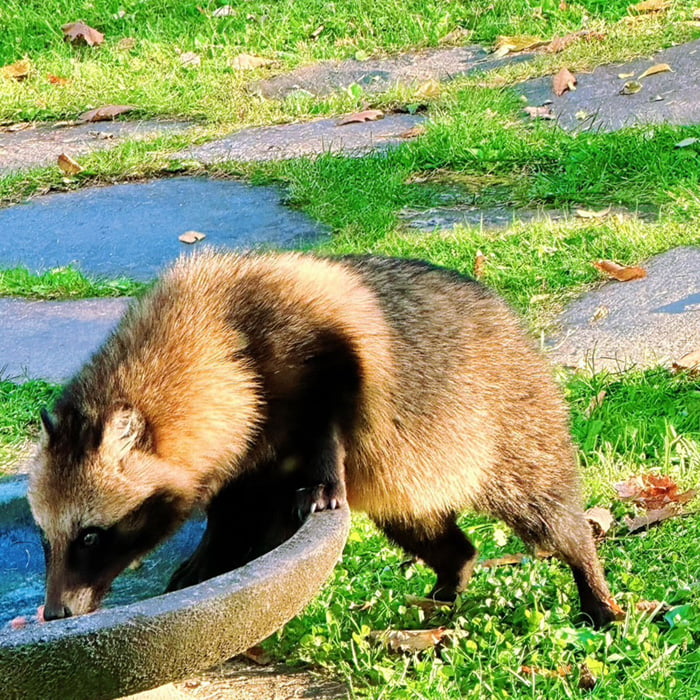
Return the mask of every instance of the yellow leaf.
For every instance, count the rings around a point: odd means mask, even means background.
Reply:
[[[434,98],[439,96],[441,92],[441,86],[440,82],[434,79],[431,79],[419,86],[416,93],[419,97],[426,98]]]
[[[31,61],[27,59],[23,59],[12,64],[0,68],[0,75],[5,78],[12,79],[20,81],[26,79],[31,70]]]
[[[518,52],[542,46],[549,43],[534,36],[523,35],[521,36],[499,36],[494,48],[494,52],[497,57],[501,57],[512,52]]]
[[[81,172],[84,169],[76,161],[66,154],[59,154],[57,161],[58,166],[67,176],[75,175]]]
[[[638,78],[638,81],[646,77],[660,73],[672,71],[671,67],[665,63],[661,63],[650,67],[641,74]]]

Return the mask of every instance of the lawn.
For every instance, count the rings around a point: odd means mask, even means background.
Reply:
[[[576,70],[644,54],[700,36],[695,1],[675,0],[665,12],[638,15],[623,1],[496,0],[492,2],[367,0],[253,0],[231,3],[232,14],[217,18],[213,11],[227,3],[204,0],[5,0],[0,6],[0,66],[28,57],[33,69],[25,82],[0,79],[0,122],[75,119],[82,111],[107,103],[136,105],[133,117],[182,117],[200,125],[196,133],[130,143],[79,158],[84,171],[69,178],[53,167],[0,177],[0,206],[52,191],[66,191],[98,184],[182,174],[244,179],[255,184],[279,184],[286,190],[286,202],[327,225],[334,235],[317,250],[325,254],[368,252],[420,258],[472,274],[479,251],[487,257],[482,280],[506,297],[537,335],[551,328],[557,312],[573,297],[602,282],[591,261],[606,258],[633,265],[679,245],[700,245],[700,143],[676,149],[681,139],[700,138],[700,127],[638,127],[611,134],[566,133],[547,122],[525,120],[519,96],[508,86],[527,77],[551,73],[562,62]],[[358,698],[696,698],[700,687],[700,520],[697,510],[631,536],[622,523],[636,508],[619,500],[613,485],[641,472],[669,475],[685,490],[700,487],[700,378],[658,368],[612,375],[559,371],[559,379],[570,404],[587,505],[609,507],[617,522],[600,546],[612,589],[627,612],[625,620],[599,632],[576,623],[578,603],[570,571],[554,560],[531,557],[516,565],[478,569],[469,590],[454,607],[425,611],[410,601],[432,588],[432,573],[389,544],[362,515],[356,515],[344,558],[320,597],[265,644],[272,658],[342,678]],[[601,32],[605,38],[483,76],[461,78],[426,92],[414,85],[371,96],[356,88],[328,97],[304,96],[266,103],[245,88],[250,81],[321,60],[385,56],[407,49],[480,42],[491,47],[500,35],[531,35],[548,39],[585,28]],[[333,156],[276,163],[209,165],[169,157],[184,147],[248,125],[282,123],[367,108],[423,113],[426,132],[389,152],[360,159]],[[595,215],[512,225],[496,231],[478,226],[421,232],[406,228],[402,217],[407,212],[454,202],[476,206],[584,210]],[[61,388],[35,380],[19,385],[0,380],[0,473],[13,470],[38,436],[38,408],[52,403]],[[72,268],[38,274],[0,268],[0,295],[52,299],[137,295],[144,286],[127,279],[89,279]],[[462,523],[484,559],[525,551],[521,542],[502,524],[466,514]],[[447,629],[444,646],[419,653],[393,653],[373,639],[374,630]],[[62,41],[61,24],[81,19],[106,34],[100,48],[72,47]],[[270,59],[272,64],[248,72],[235,69],[233,59],[242,52]],[[639,601],[664,601],[657,615],[637,610]],[[581,688],[584,664],[598,680],[593,689]],[[183,52],[197,53],[199,65],[182,65]],[[591,404],[603,389],[607,393],[601,405]]]

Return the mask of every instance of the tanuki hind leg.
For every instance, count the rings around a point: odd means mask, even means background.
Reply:
[[[375,521],[389,538],[409,553],[419,557],[437,573],[437,581],[430,596],[438,600],[451,601],[467,586],[477,559],[477,550],[457,525],[455,514],[443,517],[435,528],[429,529],[423,527],[418,523],[409,523],[401,521]]]

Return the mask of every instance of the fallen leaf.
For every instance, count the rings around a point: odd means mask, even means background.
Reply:
[[[82,166],[69,156],[66,154],[59,154],[57,161],[58,166],[63,172],[63,173],[69,176],[75,175],[79,173],[83,170]]]
[[[611,210],[610,205],[606,209],[602,210],[597,210],[576,209],[575,213],[577,217],[587,219],[596,219],[603,218],[609,214]]]
[[[700,139],[693,137],[685,138],[673,146],[676,148],[685,148],[694,144],[700,142]]]
[[[212,12],[212,17],[219,18],[234,16],[236,13],[235,9],[229,5],[225,5],[220,7],[219,7]]]
[[[605,33],[589,30],[581,30],[564,36],[555,38],[545,47],[545,51],[549,53],[558,53],[564,50],[573,43],[580,40],[591,41],[598,41],[603,40],[607,37]]]
[[[187,244],[193,244],[206,238],[205,234],[198,231],[190,230],[179,236],[178,239],[180,241]]]
[[[634,73],[632,72],[628,73],[619,73],[618,76],[619,79],[626,79],[634,76]]]
[[[575,112],[575,118],[580,121],[582,121],[588,119],[591,115],[587,112],[583,110],[582,110]]]
[[[650,614],[654,617],[665,614],[670,610],[670,606],[666,603],[662,601],[654,601],[641,600],[636,603],[635,608],[638,612]]]
[[[126,51],[135,48],[137,42],[135,38],[131,37],[125,37],[120,40],[116,45],[116,49],[120,51]]]
[[[442,88],[441,83],[435,79],[431,79],[419,86],[416,91],[416,96],[423,98],[436,98],[441,94]]]
[[[31,70],[32,65],[30,59],[23,59],[12,64],[6,65],[0,68],[0,75],[5,78],[20,81],[26,80]]]
[[[439,39],[439,43],[442,45],[451,45],[464,43],[470,38],[473,32],[470,30],[460,27],[458,27]]]
[[[556,669],[548,669],[536,666],[532,667],[532,666],[523,665],[520,670],[522,674],[531,675],[537,675],[546,678],[564,678],[571,674],[572,667],[569,665],[563,666]]]
[[[399,134],[399,138],[406,139],[410,139],[418,137],[424,135],[427,131],[425,126],[419,124]]]
[[[648,275],[643,268],[631,266],[624,266],[608,260],[602,260],[592,263],[596,268],[608,276],[619,281],[628,281],[642,279]]]
[[[86,112],[80,115],[79,121],[86,123],[87,122],[91,122],[110,121],[121,115],[132,111],[136,107],[128,105],[105,105]]]
[[[616,490],[619,498],[623,500],[626,500],[634,498],[643,491],[645,487],[644,482],[641,476],[634,476],[626,481],[613,484],[614,489]]]
[[[592,322],[598,322],[608,317],[610,313],[610,308],[604,305],[600,305],[602,306],[597,307],[590,320]]]
[[[534,36],[523,35],[521,36],[499,36],[494,47],[494,55],[501,58],[509,53],[519,52],[539,47],[549,43]]]
[[[636,504],[645,508],[650,511],[660,509],[669,504],[675,504],[682,505],[693,499],[697,491],[691,490],[680,493],[677,483],[668,476],[651,473],[632,477],[626,481],[613,484],[621,500],[630,500]]]
[[[269,655],[261,645],[256,645],[243,652],[242,656],[258,665],[263,666],[269,665],[271,662],[271,658]]]
[[[20,123],[8,124],[10,125],[0,127],[0,131],[7,133],[14,133],[28,129],[35,128],[33,122],[18,122]]]
[[[410,652],[419,652],[434,648],[442,643],[445,639],[452,631],[440,626],[439,628],[423,630],[398,630],[376,631],[370,633],[370,639],[386,646],[390,651],[403,653]]]
[[[672,70],[669,64],[664,63],[660,63],[652,66],[644,71],[637,79],[638,80],[660,73],[667,72],[671,72]]]
[[[515,554],[508,554],[501,557],[485,560],[480,564],[484,568],[497,568],[501,567],[521,564],[527,557],[527,555],[522,553]]]
[[[320,37],[320,36],[325,30],[325,25],[321,24],[309,35],[311,39],[316,40]]]
[[[669,504],[663,508],[648,511],[633,518],[626,517],[624,523],[628,529],[630,535],[668,519],[678,516],[682,513],[682,509],[677,504]]]
[[[476,253],[474,265],[474,270],[473,274],[475,279],[481,279],[483,278],[487,261],[487,257],[480,250]]]
[[[197,54],[193,52],[185,52],[179,55],[179,59],[182,66],[187,67],[196,67],[201,65],[201,57]]]
[[[424,612],[431,613],[438,611],[448,610],[454,606],[452,602],[441,601],[431,598],[420,597],[411,595],[406,595],[405,600],[406,604],[421,608]]]
[[[624,95],[632,95],[637,93],[641,91],[643,87],[642,83],[635,81],[630,81],[625,83],[623,87],[619,92],[619,94]]]
[[[589,509],[585,513],[585,517],[593,526],[594,531],[598,539],[607,534],[614,522],[614,517],[609,509],[601,507],[594,507]]]
[[[341,118],[336,124],[336,126],[340,126],[355,123],[361,123],[369,121],[375,121],[383,118],[384,114],[382,111],[373,109],[363,111],[347,115]]]
[[[231,67],[237,70],[250,70],[266,66],[275,62],[273,60],[254,55],[244,53],[233,58],[230,62]]]
[[[671,4],[670,0],[645,0],[636,4],[629,6],[629,10],[638,14],[661,12],[669,8]]]
[[[579,674],[579,678],[578,685],[581,690],[593,690],[597,683],[597,678],[588,666],[588,665],[584,663],[580,665]]]
[[[89,46],[100,46],[104,41],[104,34],[82,22],[74,22],[62,26],[65,41],[74,45],[78,45],[85,44]]]
[[[564,94],[564,92],[571,90],[575,90],[575,86],[577,82],[576,77],[566,68],[562,68],[553,78],[553,90],[556,96],[560,96]]]
[[[69,79],[64,77],[48,74],[47,79],[50,84],[59,85],[65,85],[69,83]]]
[[[694,374],[700,372],[700,350],[695,350],[683,356],[677,361],[672,364],[673,370],[677,372],[684,371],[689,372]]]
[[[553,120],[556,118],[550,107],[546,105],[537,107],[533,106],[525,107],[524,110],[529,115],[531,119],[540,119]]]

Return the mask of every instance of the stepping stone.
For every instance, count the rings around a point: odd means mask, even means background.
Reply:
[[[421,115],[393,114],[376,121],[338,125],[338,118],[326,119],[305,123],[246,129],[229,136],[177,154],[174,158],[193,159],[206,164],[228,161],[239,161],[243,162],[279,160],[320,155],[324,153],[342,153],[359,156],[372,151],[382,150],[406,141],[401,135],[425,120]]]
[[[456,205],[452,206],[436,207],[426,209],[405,209],[399,215],[407,228],[428,233],[438,229],[451,229],[458,225],[475,226],[487,229],[504,229],[516,222],[523,223],[550,222],[580,220],[574,212],[557,209],[520,209],[504,206],[482,208],[468,205]],[[634,217],[647,221],[657,219],[657,211],[651,208],[646,208],[634,211],[620,207],[610,209],[608,216]]]
[[[621,283],[612,281],[572,303],[559,319],[560,333],[547,341],[551,358],[558,363],[572,366],[617,371],[631,366],[648,367],[660,364],[667,364],[700,347],[700,247],[682,247],[654,257],[644,266],[648,273],[645,279]]]
[[[638,59],[629,63],[599,67],[591,73],[577,74],[578,83],[575,91],[569,91],[558,97],[553,94],[551,77],[540,78],[523,83],[517,88],[531,105],[539,106],[549,103],[559,125],[568,130],[614,131],[625,127],[655,123],[666,123],[676,125],[692,125],[700,123],[700,39],[661,52],[648,59]],[[663,63],[669,64],[673,72],[660,73],[638,80],[639,76],[650,67]],[[644,85],[639,92],[629,95],[619,94],[625,83],[633,79]],[[631,74],[631,78],[620,78],[619,74]]]
[[[521,53],[503,58],[495,58],[481,47],[472,45],[461,47],[436,49],[407,53],[394,58],[360,61],[352,59],[344,61],[328,61],[299,69],[295,71],[251,84],[250,89],[267,98],[282,99],[299,92],[320,96],[327,95],[355,84],[359,85],[368,93],[384,92],[397,84],[421,83],[431,80],[446,80],[476,72],[483,72],[496,69],[505,65],[530,60],[533,55]]]
[[[45,302],[11,298],[0,298],[0,327],[4,330],[0,336],[0,376],[3,380],[22,381],[28,379],[44,379],[51,382],[61,383],[67,380],[82,366],[105,339],[126,309],[130,300],[125,298],[111,299],[93,299],[77,301]]]
[[[87,274],[147,281],[153,279],[164,265],[184,253],[200,248],[204,244],[184,245],[177,238],[187,230],[195,230],[206,234],[205,244],[243,249],[265,246],[292,247],[318,240],[326,234],[325,229],[302,213],[283,206],[280,191],[271,187],[254,187],[236,181],[189,177],[182,177],[146,182],[87,188],[74,192],[48,195],[0,211],[0,267],[7,268],[21,266],[37,272],[73,264]]]
[[[193,125],[187,123],[167,121],[114,121],[110,122],[87,123],[73,126],[44,125],[10,133],[0,131],[0,176],[13,172],[55,164],[59,155],[64,153],[74,157],[100,150],[112,149],[127,139],[148,139],[164,134],[182,133]]]

